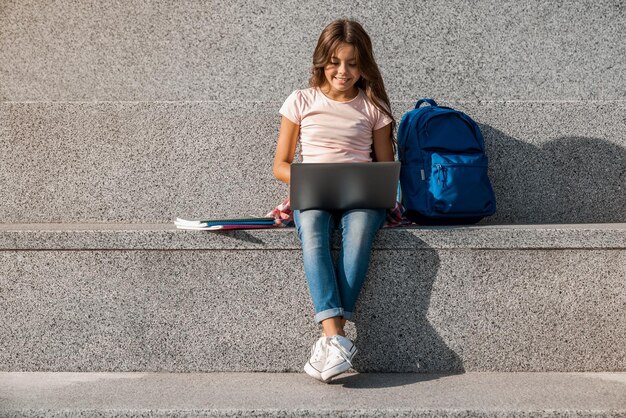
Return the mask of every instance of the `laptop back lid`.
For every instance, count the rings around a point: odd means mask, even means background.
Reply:
[[[309,209],[344,210],[359,208],[368,209],[392,208],[396,205],[397,192],[401,162],[346,163],[291,163],[290,192],[290,205],[292,209],[304,210]]]

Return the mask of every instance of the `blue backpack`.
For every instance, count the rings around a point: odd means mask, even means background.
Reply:
[[[494,214],[496,209],[495,196],[488,175],[488,160],[485,153],[484,140],[477,124],[466,114],[448,107],[440,106],[432,99],[420,99],[414,109],[403,115],[398,130],[398,157],[401,162],[400,189],[401,201],[406,210],[405,215],[411,221],[425,225],[467,224],[477,222],[486,216]],[[419,107],[424,101],[432,106]]]

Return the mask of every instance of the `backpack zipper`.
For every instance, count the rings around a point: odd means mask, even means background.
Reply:
[[[436,170],[437,178],[438,185],[442,187],[446,185],[447,183],[447,171],[444,166],[440,164],[436,164],[435,166]]]

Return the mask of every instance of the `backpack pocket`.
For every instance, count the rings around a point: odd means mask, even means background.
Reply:
[[[429,187],[430,206],[434,214],[456,216],[470,216],[474,215],[485,216],[495,213],[495,197],[487,173],[488,164],[487,157],[483,154],[446,154],[432,153],[431,158],[431,169]]]

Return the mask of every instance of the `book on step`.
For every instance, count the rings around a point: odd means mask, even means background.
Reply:
[[[248,218],[238,218],[216,219],[192,220],[187,220],[180,218],[176,218],[175,224],[178,229],[207,230],[223,230],[246,229],[257,229],[274,227],[276,223],[275,219],[272,217],[250,217]]]

